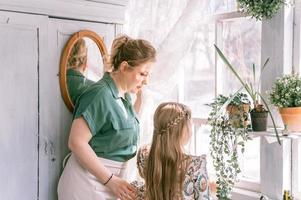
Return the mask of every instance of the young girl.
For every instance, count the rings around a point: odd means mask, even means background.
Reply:
[[[138,151],[137,163],[140,175],[145,179],[145,185],[141,185],[137,182],[133,183],[137,190],[138,199],[156,200],[197,199],[201,200],[210,199],[209,190],[209,184],[206,166],[206,155],[198,156],[185,155],[183,147],[190,139],[192,133],[191,112],[189,108],[183,104],[172,102],[167,103],[162,103],[156,110],[154,117],[154,129],[153,140],[151,146],[144,146]]]

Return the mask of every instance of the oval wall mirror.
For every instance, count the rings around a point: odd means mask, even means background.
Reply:
[[[68,41],[64,49],[61,57],[59,77],[60,81],[60,87],[62,96],[65,103],[69,110],[73,113],[74,106],[79,97],[89,86],[98,81],[102,77],[105,70],[105,59],[107,55],[107,51],[104,43],[101,37],[96,34],[95,32],[87,30],[83,30],[73,34]]]

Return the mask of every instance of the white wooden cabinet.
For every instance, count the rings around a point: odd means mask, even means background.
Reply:
[[[0,91],[1,95],[0,108],[1,112],[0,123],[0,199],[11,200],[21,199],[28,200],[37,199],[38,191],[38,165],[39,159],[38,155],[39,135],[39,67],[44,64],[44,57],[47,50],[44,45],[45,35],[43,31],[47,22],[47,17],[41,16],[35,16],[10,12],[0,12],[0,66],[1,70],[0,77]]]
[[[111,43],[115,36],[122,31],[122,18],[124,7],[121,0],[100,1],[68,0],[8,0],[0,0],[0,91],[1,95],[0,102],[0,109],[2,113],[0,120],[0,199],[7,200],[57,200],[57,184],[62,168],[62,160],[68,151],[67,142],[72,116],[62,100],[58,77],[60,57],[66,42],[73,33],[85,29],[91,30],[99,34],[103,39],[109,51]]]
[[[128,2],[128,0],[0,0],[0,10],[11,10],[19,12],[23,12],[32,13],[50,16],[54,17],[84,20],[103,22],[110,23],[115,23],[122,24],[124,21],[124,14],[125,6]]]

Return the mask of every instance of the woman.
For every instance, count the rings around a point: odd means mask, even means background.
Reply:
[[[147,146],[141,148],[138,153],[137,162],[140,175],[145,179],[145,185],[135,182],[133,184],[137,189],[137,199],[142,200],[176,200],[180,199],[189,200],[195,199],[204,200],[210,199],[208,177],[206,167],[206,155],[198,156],[185,155],[183,147],[189,140],[191,136],[191,112],[189,108],[183,104],[172,102],[168,103],[162,103],[156,110],[154,117],[154,133],[151,147]]]
[[[84,39],[79,39],[74,45],[69,56],[68,61],[67,80],[68,92],[73,103],[74,105],[78,98],[83,92],[87,88],[95,82],[93,81],[88,79],[84,76],[87,66],[87,49],[86,44]]]
[[[60,179],[58,186],[58,194],[59,200],[78,200],[127,199],[135,199],[135,195],[134,188],[123,179],[126,169],[127,161],[136,155],[139,126],[129,93],[130,92],[138,92],[148,81],[148,77],[155,59],[156,51],[150,43],[144,40],[138,39],[132,39],[127,36],[122,36],[113,40],[111,56],[111,61],[113,69],[111,73],[106,72],[101,80],[88,88],[79,98],[75,106],[74,117],[71,128],[68,145],[72,153]]]

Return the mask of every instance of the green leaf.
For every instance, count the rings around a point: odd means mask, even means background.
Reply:
[[[227,66],[228,66],[233,73],[238,79],[240,82],[244,87],[250,96],[254,96],[251,94],[253,93],[250,89],[248,85],[245,83],[237,72],[227,59],[219,48],[214,44],[215,49],[223,61],[226,65]]]

